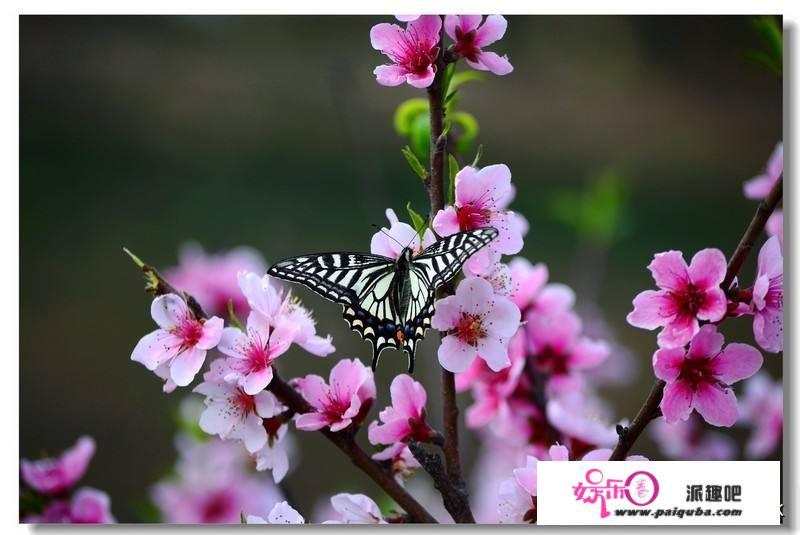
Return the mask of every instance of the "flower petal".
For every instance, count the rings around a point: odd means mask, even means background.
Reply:
[[[195,376],[201,369],[205,360],[207,351],[194,347],[187,349],[174,358],[170,366],[170,376],[177,386],[185,386],[192,382]]]
[[[506,75],[513,72],[513,67],[506,55],[501,56],[495,52],[487,51],[483,51],[477,54],[476,58],[479,64],[483,65],[489,71],[497,75]]]
[[[721,350],[724,343],[724,336],[717,332],[716,326],[712,325],[704,325],[694,337],[691,342],[687,357],[692,358],[708,358],[715,357]]]
[[[681,252],[675,250],[656,254],[653,260],[648,266],[657,285],[662,289],[675,290],[679,290],[685,287],[689,280],[688,268]]]
[[[672,423],[681,420],[687,420],[692,410],[692,391],[690,386],[684,381],[676,381],[666,385],[664,389],[663,398],[660,405],[665,419],[667,423]]]
[[[489,15],[486,19],[483,25],[476,32],[474,44],[478,47],[485,47],[501,39],[504,35],[507,28],[507,21],[502,15]]]
[[[709,424],[717,426],[728,427],[732,426],[736,422],[738,415],[738,410],[735,396],[730,388],[723,388],[717,385],[713,385],[707,382],[703,382],[698,385],[695,392],[692,405],[697,411]]]
[[[674,299],[667,291],[662,291],[646,290],[638,294],[633,301],[634,310],[627,315],[627,320],[629,324],[635,327],[651,330],[666,325],[670,322],[677,312],[677,307]]]
[[[763,363],[763,357],[757,349],[747,344],[739,343],[731,343],[726,346],[724,350],[711,360],[710,364],[712,372],[722,382],[729,385],[752,376],[760,369]]]
[[[471,364],[477,355],[476,349],[468,344],[461,342],[455,335],[448,335],[442,341],[438,350],[438,358],[440,365],[449,371],[456,373],[465,371]]]
[[[724,254],[718,249],[712,248],[708,248],[700,251],[695,254],[692,259],[688,269],[691,281],[696,286],[703,289],[718,287],[725,277],[727,265]]]
[[[374,69],[373,74],[375,74],[377,82],[382,85],[391,87],[400,85],[406,82],[406,78],[408,73],[406,69],[399,65],[379,65]]]

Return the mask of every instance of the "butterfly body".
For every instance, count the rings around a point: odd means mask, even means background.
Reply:
[[[267,272],[272,276],[304,285],[324,297],[343,306],[343,316],[352,330],[357,332],[373,346],[372,368],[376,367],[381,352],[389,347],[406,351],[409,361],[409,374],[413,371],[416,343],[423,338],[430,325],[434,309],[435,289],[456,276],[468,257],[496,237],[496,229],[488,227],[455,234],[442,239],[415,256],[411,249],[405,247],[397,259],[376,255],[357,253],[328,253],[299,256],[283,260],[272,266]]]

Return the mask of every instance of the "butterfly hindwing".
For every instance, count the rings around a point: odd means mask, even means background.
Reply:
[[[373,345],[372,368],[376,367],[380,353],[387,348],[401,349],[408,354],[409,374],[413,371],[416,346],[430,327],[434,311],[435,289],[455,277],[469,257],[497,236],[497,229],[487,227],[455,234],[444,238],[426,249],[419,255],[408,260],[410,253],[395,260],[377,255],[353,253],[331,253],[307,255],[286,259],[272,266],[268,272],[272,276],[304,285],[322,296],[343,306],[343,316],[350,328]]]

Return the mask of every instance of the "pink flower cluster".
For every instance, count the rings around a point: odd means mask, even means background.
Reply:
[[[93,524],[106,524],[115,522],[110,510],[110,499],[106,493],[90,487],[74,488],[85,473],[95,452],[95,443],[91,437],[85,436],[80,438],[76,444],[57,458],[48,458],[36,461],[21,459],[20,466],[22,483],[21,498],[32,493],[40,498],[32,501],[41,504],[42,510],[27,510],[22,505],[20,522],[40,524],[46,523]]]
[[[395,24],[381,23],[374,26],[370,32],[370,40],[373,48],[388,57],[391,63],[376,67],[374,73],[379,84],[386,86],[397,86],[406,83],[417,88],[425,88],[431,85],[436,74],[442,23],[441,17],[437,15],[423,15],[414,17],[402,17],[409,21],[405,29]],[[500,76],[512,72],[513,68],[506,57],[483,49],[502,38],[506,30],[507,23],[504,17],[497,15],[486,17],[485,22],[481,15],[447,15],[444,21],[445,32],[453,41],[452,52],[458,57],[463,57],[470,67],[483,71],[490,71]]]

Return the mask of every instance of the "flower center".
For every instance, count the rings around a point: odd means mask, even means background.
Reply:
[[[709,359],[705,358],[687,358],[683,364],[679,376],[679,380],[687,381],[691,386],[694,391],[699,384],[707,382],[714,382],[715,379],[711,371],[708,369]]]
[[[456,208],[457,219],[459,227],[463,231],[470,230],[487,226],[490,220],[491,212],[478,204],[473,203],[469,203]]]
[[[700,309],[704,306],[706,299],[705,292],[689,282],[686,289],[680,292],[673,292],[673,295],[676,297],[680,304],[681,311],[685,314],[691,316],[695,316]]]
[[[247,348],[247,361],[248,371],[253,372],[265,369],[271,365],[271,360],[268,348],[258,341],[252,341]]]
[[[480,316],[464,313],[463,313],[455,328],[455,333],[462,342],[472,346],[477,346],[478,341],[486,336],[486,332],[482,325],[482,320]]]
[[[228,489],[223,489],[211,495],[203,505],[201,514],[204,523],[214,523],[229,522],[233,512],[232,508],[233,504],[233,497]]]
[[[248,415],[255,410],[255,400],[254,396],[249,395],[244,392],[241,388],[237,388],[237,393],[234,399],[234,403],[241,412],[242,420]]]
[[[194,347],[202,337],[203,333],[203,326],[201,322],[190,318],[185,318],[173,331],[174,334],[182,339],[185,347]]]
[[[456,38],[457,42],[454,51],[463,57],[473,62],[477,62],[477,55],[480,51],[479,47],[475,46],[476,30],[472,30],[464,34],[461,29],[457,27],[456,30]]]
[[[551,374],[558,375],[567,373],[567,360],[564,354],[555,350],[549,346],[547,346],[535,355],[535,363],[537,368],[542,371]]]
[[[409,72],[417,74],[422,74],[426,72],[429,66],[433,64],[438,54],[438,47],[420,40],[413,30],[408,30],[402,34],[399,50],[387,55],[396,63],[405,67]]]

